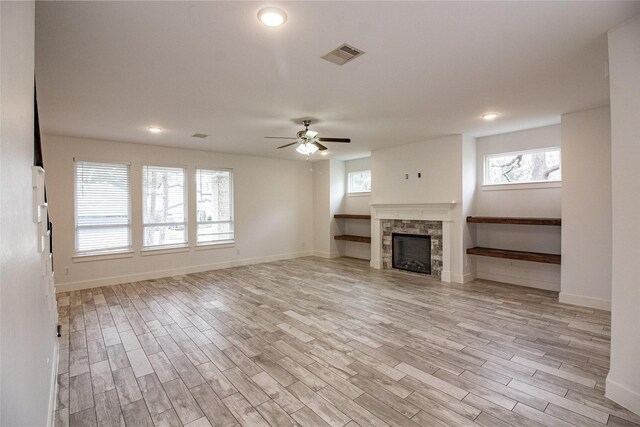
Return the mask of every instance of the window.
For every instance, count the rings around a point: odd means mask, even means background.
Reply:
[[[186,203],[185,169],[173,167],[143,166],[143,247],[152,248],[167,246],[183,246],[187,244]]]
[[[196,169],[197,223],[197,244],[204,244],[234,240],[232,190],[232,172],[227,170]]]
[[[549,148],[519,152],[495,154],[485,156],[485,171],[484,184],[487,185],[542,182],[557,181],[561,181],[560,158],[560,148]]]
[[[75,250],[77,255],[123,252],[131,250],[130,193],[129,164],[80,161],[75,160]]]
[[[349,172],[348,177],[348,193],[366,193],[371,192],[371,170],[364,170],[366,171]]]

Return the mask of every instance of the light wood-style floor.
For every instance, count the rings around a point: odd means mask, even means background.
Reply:
[[[344,258],[336,260],[305,258],[59,294],[58,300],[61,325],[56,425],[145,426],[185,425],[304,426],[460,426],[477,424],[487,426],[636,425],[640,418],[603,397],[609,354],[610,318],[606,312],[559,304],[556,293],[481,281],[465,285],[448,285],[403,272],[371,270],[366,262]]]

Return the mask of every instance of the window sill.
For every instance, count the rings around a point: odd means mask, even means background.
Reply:
[[[99,261],[106,260],[119,259],[130,258],[134,257],[134,251],[125,251],[127,252],[108,253],[98,254],[76,255],[72,257],[72,262],[76,263],[83,262]]]
[[[539,182],[523,183],[501,184],[488,184],[482,185],[482,191],[491,191],[514,190],[539,189],[552,188],[562,188],[562,181],[551,181],[549,182]]]
[[[208,243],[200,244],[195,247],[196,250],[204,250],[217,249],[230,248],[235,247],[235,242],[234,240],[232,241],[225,241],[218,243]]]
[[[371,196],[371,192],[357,192],[353,193],[347,193],[347,197],[364,197],[368,196],[369,197]]]
[[[139,252],[141,256],[148,256],[168,254],[186,252],[190,252],[190,248],[187,244],[187,246],[175,246],[167,247],[149,248],[143,249]]]

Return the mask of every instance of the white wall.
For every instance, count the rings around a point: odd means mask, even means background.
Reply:
[[[562,171],[563,185],[562,208],[563,217],[562,230],[562,262],[560,302],[580,305],[609,310],[611,297],[611,142],[610,114],[608,106],[562,115]]]
[[[54,239],[56,280],[60,290],[82,288],[213,269],[251,263],[309,255],[313,247],[312,213],[312,176],[308,162],[282,160],[116,142],[52,136],[44,137],[44,155],[48,178],[51,219],[54,226]],[[195,167],[232,168],[234,172],[235,245],[199,250],[194,249],[195,221],[195,198],[190,190],[188,211],[191,248],[186,252],[141,256],[142,234],[142,163],[150,164],[186,166],[188,173],[188,187],[195,185]],[[74,263],[74,206],[73,157],[131,162],[132,232],[134,257]],[[67,267],[70,274],[64,274]]]
[[[340,230],[337,221],[334,217],[335,214],[342,213],[344,209],[345,183],[345,162],[340,160],[330,160],[330,193],[329,216],[330,226],[331,230],[330,235],[330,258],[341,256],[340,251],[341,242],[334,239],[333,236],[340,234]]]
[[[361,195],[356,194],[352,195],[346,194],[344,207],[345,211],[344,213],[355,214],[370,214],[371,193],[364,193]],[[371,170],[371,157],[364,158],[345,161],[345,193],[346,193],[348,184],[346,175],[351,172],[355,172],[367,170]]]
[[[371,199],[371,193],[349,195],[345,192],[344,207],[344,213],[351,214],[363,214],[367,215],[371,213],[370,203]],[[371,236],[371,222],[366,220],[356,220],[344,219],[339,221],[339,225],[345,234],[364,236]],[[371,245],[363,243],[345,241],[340,243],[343,247],[342,253],[346,256],[367,260],[371,260]],[[371,170],[371,157],[364,158],[345,161],[345,187],[348,186],[347,177],[348,173],[366,170]]]
[[[314,255],[326,258],[333,258],[341,256],[340,249],[341,242],[334,240],[334,235],[343,234],[333,214],[343,212],[344,194],[344,162],[339,160],[322,160],[313,162],[313,211]]]
[[[485,137],[477,139],[477,188],[475,216],[482,216],[557,217],[561,217],[561,202],[562,190],[559,186],[550,188],[541,188],[534,184],[525,189],[521,186],[511,186],[506,189],[497,190],[493,187],[483,187],[484,173],[484,156],[493,154],[541,148],[561,146],[561,125],[550,126]],[[560,227],[487,224],[475,224],[477,246],[559,254],[561,250],[561,231]],[[560,266],[547,264],[483,257],[475,257],[478,278],[559,291],[560,287],[561,271]]]
[[[453,135],[426,141],[378,150],[372,153],[372,203],[433,203],[456,202],[453,213],[455,220],[451,228],[451,275],[452,281],[460,283],[464,281],[464,267],[466,256],[463,245],[463,231],[466,226],[462,221],[463,203],[463,171],[463,135]],[[418,172],[422,177],[418,178]],[[408,173],[408,179],[404,178]]]
[[[476,278],[477,274],[476,270],[475,257],[467,254],[465,249],[476,246],[476,230],[474,226],[466,223],[466,217],[474,214],[476,207],[477,179],[477,143],[475,138],[465,135],[464,134],[462,144],[462,205],[460,221],[462,225],[462,240],[461,245],[463,249],[463,255],[464,259],[463,268],[463,282],[465,283]]]
[[[314,255],[326,258],[330,258],[331,244],[331,221],[329,216],[331,195],[330,194],[331,189],[330,178],[330,160],[317,161],[312,163],[313,177],[313,246]]]
[[[640,255],[640,169],[637,165],[640,154],[640,38],[640,15],[609,32],[609,46],[611,105],[612,193],[612,333],[610,370],[606,384],[606,396],[640,415],[640,370],[637,365],[640,360],[640,340],[637,335],[640,322],[640,287],[638,283],[638,271]]]
[[[45,281],[41,274],[42,266],[37,244],[38,231],[33,219],[32,165],[34,156],[33,78],[34,74],[34,2],[0,2],[1,73],[0,176],[1,181],[0,210],[0,285],[0,426],[45,426],[50,420],[56,358],[55,326],[52,322],[45,291]]]
[[[448,202],[461,200],[462,186],[461,158],[462,150],[462,135],[454,135],[417,143],[377,150],[372,153],[371,167],[372,171],[372,203],[399,203]],[[418,172],[422,173],[422,178],[417,177]],[[405,174],[409,174],[409,179],[405,179]]]

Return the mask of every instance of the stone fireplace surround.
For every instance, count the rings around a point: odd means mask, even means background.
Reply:
[[[431,237],[430,242],[430,267],[431,272],[425,276],[439,280],[441,279],[442,265],[442,221],[408,220],[397,220],[385,219],[381,221],[382,241],[382,249],[381,254],[382,268],[387,269],[393,268],[392,256],[393,254],[392,245],[392,235],[395,233],[418,235]]]
[[[439,279],[445,282],[451,282],[451,229],[453,221],[453,210],[456,202],[446,203],[413,203],[409,204],[387,203],[371,203],[371,218],[372,222],[371,245],[372,254],[371,259],[371,266],[376,269],[389,268],[385,263],[385,253],[383,249],[383,243],[384,221],[390,237],[393,224],[399,225],[402,230],[402,223],[391,222],[388,220],[411,221],[405,223],[404,228],[411,227],[420,235],[420,230],[425,230],[430,227],[429,222],[433,227],[433,222],[441,223],[441,244],[434,247],[434,238],[432,234],[432,259],[437,259],[436,263],[432,262],[432,275],[427,277],[437,278],[435,268],[439,270],[440,275]],[[441,249],[441,254],[434,253],[434,248],[437,252]],[[433,231],[439,231],[437,226]],[[441,256],[441,265],[439,260]]]

